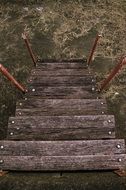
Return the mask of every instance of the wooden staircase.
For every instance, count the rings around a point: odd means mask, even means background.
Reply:
[[[69,61],[67,62],[62,62],[42,63],[38,62],[36,68],[31,71],[31,75],[28,80],[28,91],[24,97],[24,99],[17,102],[16,111],[16,116],[9,119],[7,139],[0,141],[0,170],[25,171],[46,171],[91,170],[114,170],[118,169],[123,170],[126,165],[125,142],[123,139],[115,139],[115,121],[114,116],[108,114],[106,100],[99,97],[99,95],[96,90],[96,80],[93,74],[87,66],[86,62]]]

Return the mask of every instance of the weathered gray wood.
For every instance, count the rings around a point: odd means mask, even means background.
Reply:
[[[50,76],[40,76],[42,77],[36,76],[30,76],[28,80],[28,84],[34,85],[37,86],[81,86],[90,85],[94,85],[96,82],[95,78],[91,75],[84,75],[86,76],[81,77],[83,76],[58,76],[54,77]]]
[[[35,87],[32,86],[28,87],[28,92],[27,92],[25,97],[29,98],[31,96],[37,96],[39,98],[43,99],[47,98],[49,99],[53,98],[66,99],[76,99],[81,98],[79,99],[89,98],[93,99],[99,97],[100,95],[96,93],[96,88],[97,87],[89,85],[91,86],[77,87],[65,86],[59,87],[61,86],[51,87],[47,86],[49,87],[44,86],[46,87],[39,86]]]
[[[111,155],[96,155],[76,156],[0,156],[1,163],[0,166],[2,170],[9,170],[28,171],[54,171],[83,170],[106,170],[111,169],[115,170],[116,169],[123,169],[125,168],[126,160],[126,156],[125,154],[113,155],[109,154]]]
[[[8,139],[12,139],[37,140],[67,140],[94,139],[98,139],[115,138],[115,121],[113,116],[111,115],[90,115],[86,116],[45,116],[25,117],[16,117],[10,118],[8,128]]]
[[[33,69],[31,72],[31,75],[34,76],[39,76],[37,77],[46,76],[82,76],[87,75],[87,77],[90,73],[91,72],[87,69],[81,69],[83,68],[79,69],[60,69],[50,70],[46,69],[48,70],[43,70],[39,68],[35,68],[37,69]]]
[[[42,70],[48,69],[48,70],[63,69],[82,69],[87,68],[87,64],[85,63],[70,62],[72,63],[68,62],[54,62],[52,63],[37,63],[37,68],[44,69]]]
[[[88,141],[90,140],[82,141],[34,141],[0,141],[0,147],[2,147],[4,148],[0,150],[0,157],[1,155],[12,156],[78,156],[91,155],[95,155],[124,154],[125,152],[125,141],[121,139],[116,139],[118,140],[94,140]]]
[[[67,99],[43,99],[33,98],[29,98],[26,100],[22,100],[19,102],[17,102],[17,107],[18,109],[23,108],[27,109],[32,108],[42,108],[43,111],[51,110],[52,111],[51,109],[58,110],[60,110],[64,112],[68,112],[68,110],[74,111],[73,110],[75,109],[77,111],[82,110],[86,111],[86,109],[89,110],[99,110],[100,112],[108,110],[107,109],[107,105],[105,100],[103,99]],[[90,112],[86,113],[89,114],[89,113]]]

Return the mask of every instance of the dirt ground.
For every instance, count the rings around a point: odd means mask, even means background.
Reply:
[[[21,38],[21,34],[24,30],[28,33],[31,44],[37,58],[47,59],[78,58],[87,57],[95,37],[97,33],[103,31],[103,36],[100,41],[99,45],[95,54],[94,60],[91,67],[96,74],[98,81],[98,85],[107,76],[110,71],[117,63],[119,58],[126,53],[126,37],[125,33],[126,29],[126,24],[125,20],[126,16],[126,0],[67,0],[52,0],[31,0],[17,1],[13,0],[9,1],[5,0],[0,0],[0,63],[2,63],[18,81],[25,85],[29,73],[33,66],[32,62],[25,48],[23,40]],[[7,176],[0,178],[0,190],[8,189],[27,189],[25,190],[34,189],[102,189],[118,189],[122,190],[126,188],[125,178],[120,178],[110,172],[99,172],[87,173],[63,173],[62,177],[57,173],[55,174],[29,173],[9,173]],[[102,94],[102,96],[106,98],[108,102],[109,113],[114,114],[116,119],[116,133],[117,137],[126,139],[126,100],[126,67],[125,65],[121,71]],[[8,120],[9,116],[13,116],[15,111],[15,103],[23,95],[19,92],[0,74],[0,138],[4,139],[6,136]]]

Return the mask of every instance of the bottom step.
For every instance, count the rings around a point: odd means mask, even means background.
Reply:
[[[125,145],[124,140],[120,139],[113,140],[94,140],[88,141],[90,140],[84,141],[0,141],[0,170],[27,171],[51,171],[86,170],[105,170],[124,169],[126,164]]]
[[[82,170],[109,170],[124,169],[126,164],[126,155],[122,154],[118,155],[96,155],[76,156],[2,156],[0,161],[1,169],[4,170],[10,170],[17,171],[15,170],[22,171],[66,171],[71,170],[69,171]]]

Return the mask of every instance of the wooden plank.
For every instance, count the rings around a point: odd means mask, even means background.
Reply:
[[[32,86],[28,87],[28,92],[26,94],[25,98],[29,98],[31,96],[37,96],[39,98],[44,99],[46,98],[51,99],[55,98],[62,99],[79,99],[77,98],[83,99],[88,97],[89,98],[93,99],[99,97],[99,94],[96,93],[96,88],[97,87],[89,85],[91,86],[80,87],[66,86],[59,87],[61,86],[51,87],[47,86],[44,87],[40,86],[34,87]]]
[[[4,148],[0,150],[0,157],[1,155],[12,156],[60,156],[73,156],[96,155],[100,155],[119,154],[125,154],[125,141],[121,139],[116,139],[118,140],[94,140],[88,141],[90,140],[82,141],[0,141],[0,147],[2,147]]]
[[[22,100],[19,102],[17,102],[17,107],[18,109],[23,108],[27,109],[32,108],[42,108],[43,111],[49,110],[48,109],[52,111],[51,109],[64,111],[69,112],[66,110],[70,110],[73,111],[74,109],[77,110],[83,110],[87,109],[96,110],[100,110],[100,112],[108,110],[107,109],[107,107],[106,100],[102,99],[43,99],[33,98],[29,98],[26,100]]]
[[[125,154],[113,155],[109,154],[111,155],[96,155],[76,156],[0,156],[0,162],[1,160],[0,166],[2,170],[7,170],[30,171],[67,171],[72,170],[70,171],[79,170],[105,170],[114,169],[112,170],[119,169],[123,169],[125,168],[126,160],[126,156]]]
[[[87,75],[87,77],[90,73],[91,72],[87,69],[62,69],[50,70],[46,69],[48,70],[43,70],[39,68],[35,68],[37,69],[33,69],[31,72],[31,75],[34,76],[40,76],[38,77],[45,76],[82,76]]]
[[[37,63],[37,68],[43,69],[43,70],[47,69],[48,70],[63,69],[82,69],[87,68],[87,64],[79,62],[78,63],[76,62],[55,62],[51,63],[47,62],[48,63]]]
[[[36,76],[30,76],[28,80],[28,84],[34,85],[33,84],[36,86],[65,86],[63,85],[68,86],[79,86],[92,85],[96,84],[96,79],[91,75],[86,76],[58,76],[54,77],[50,76],[42,76],[44,77]]]
[[[86,116],[36,116],[20,117],[10,118],[8,128],[8,139],[13,139],[36,140],[69,140],[94,139],[98,139],[115,138],[115,123],[114,116],[110,115],[88,115]]]

